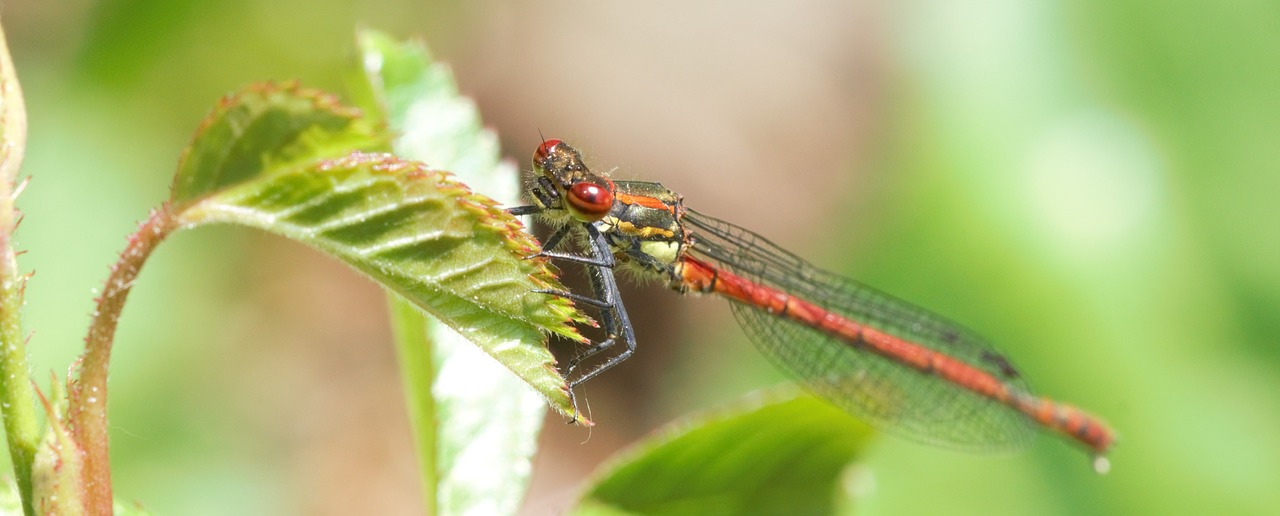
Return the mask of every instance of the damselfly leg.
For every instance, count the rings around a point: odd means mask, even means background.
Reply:
[[[541,257],[581,264],[588,270],[587,277],[593,296],[586,296],[567,291],[547,289],[535,292],[569,299],[596,308],[600,325],[605,334],[604,339],[590,345],[570,359],[565,369],[570,399],[574,407],[574,421],[577,420],[578,407],[575,391],[578,386],[626,360],[632,355],[636,347],[634,332],[624,305],[613,272],[616,262],[605,236],[591,224],[582,224],[588,237],[587,256],[554,251],[573,227],[569,225],[563,226],[553,233],[544,243],[542,251],[529,257]],[[614,347],[620,341],[626,346],[621,352],[610,357],[593,369],[575,377],[578,365]],[[536,206],[522,206],[508,210],[511,214],[520,215],[537,213],[542,210]]]

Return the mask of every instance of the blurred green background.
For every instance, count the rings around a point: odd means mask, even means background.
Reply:
[[[594,167],[624,178],[653,178],[683,193],[689,206],[748,226],[819,263],[961,321],[998,343],[1041,393],[1087,408],[1110,421],[1120,435],[1110,476],[1095,476],[1080,452],[1050,437],[1014,457],[971,456],[883,437],[858,472],[857,507],[867,514],[1249,514],[1280,508],[1280,158],[1280,4],[1269,2],[811,1],[744,5],[729,1],[598,5],[588,2],[117,1],[60,2],[6,1],[2,18],[26,96],[30,127],[20,244],[22,268],[36,270],[25,309],[36,378],[63,375],[80,349],[94,293],[136,222],[165,197],[177,158],[199,121],[220,96],[252,81],[290,78],[340,93],[358,25],[421,38],[453,68],[510,155],[524,166],[541,133],[576,143]],[[111,414],[116,493],[165,514],[412,514],[422,512],[413,454],[379,290],[343,266],[296,244],[239,229],[218,228],[178,235],[153,256],[126,308],[113,363]],[[742,337],[722,301],[683,299],[652,284],[628,293],[642,346],[633,360],[585,389],[597,426],[591,433],[549,417],[525,513],[563,511],[587,475],[610,454],[675,416],[719,403],[780,379]]]

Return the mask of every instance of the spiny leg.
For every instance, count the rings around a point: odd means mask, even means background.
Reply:
[[[536,291],[542,293],[570,299],[597,308],[601,325],[606,335],[604,340],[589,346],[570,360],[565,370],[565,377],[571,377],[581,363],[610,349],[621,339],[627,348],[580,377],[570,379],[568,384],[570,399],[574,407],[574,421],[576,423],[578,410],[574,388],[624,361],[632,355],[636,346],[634,332],[622,302],[620,292],[612,270],[616,263],[607,239],[594,225],[587,223],[582,225],[588,235],[588,256],[560,253],[539,253],[540,256],[580,263],[593,268],[587,275],[593,296],[586,296],[570,292],[549,289]],[[568,231],[570,226],[564,226],[548,239],[544,249],[552,248],[560,242]]]
[[[579,377],[569,381],[570,398],[575,408],[575,420],[577,411],[575,388],[619,364],[627,359],[634,353],[636,346],[634,330],[624,306],[616,280],[610,267],[598,267],[595,274],[589,277],[592,289],[598,299],[604,301],[607,307],[601,308],[601,321],[607,336],[606,340],[592,346],[571,360],[566,371],[566,376],[570,376],[580,363],[610,348],[620,340],[624,343],[625,349],[620,353],[611,357],[595,368]],[[613,259],[607,239],[593,225],[587,225],[591,253],[598,257],[602,255],[607,256],[607,261],[612,265]]]

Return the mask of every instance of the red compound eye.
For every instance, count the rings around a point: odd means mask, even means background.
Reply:
[[[548,158],[553,149],[562,143],[561,140],[555,139],[547,139],[539,145],[534,154],[534,162],[540,162]]]
[[[584,220],[599,220],[609,213],[613,205],[614,197],[611,189],[604,186],[588,182],[579,182],[569,188],[566,196],[572,210]]]

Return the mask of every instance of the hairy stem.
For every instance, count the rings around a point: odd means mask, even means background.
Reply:
[[[69,390],[68,420],[72,434],[84,454],[84,491],[86,511],[91,514],[111,514],[112,502],[106,405],[108,368],[114,335],[126,298],[142,266],[153,250],[177,226],[167,204],[151,214],[129,238],[126,248],[111,269],[111,273],[99,298],[86,341],[86,351],[81,360],[79,374]]]

